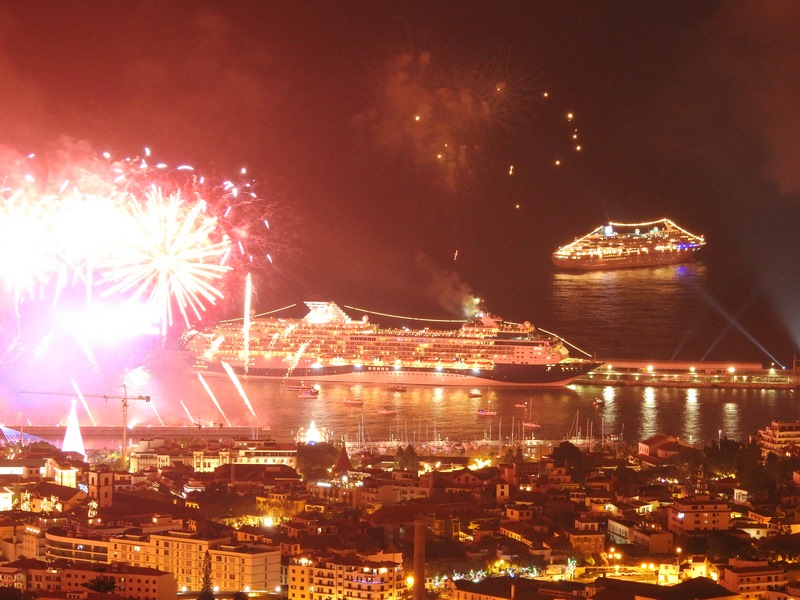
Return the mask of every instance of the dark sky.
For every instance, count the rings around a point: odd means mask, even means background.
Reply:
[[[494,306],[519,318],[531,316],[552,250],[608,220],[651,220],[666,216],[709,239],[709,257],[731,262],[794,318],[798,336],[800,189],[800,3],[778,1],[707,1],[301,2],[97,2],[0,2],[0,157],[41,152],[78,141],[120,157],[140,154],[145,146],[169,164],[189,163],[205,172],[224,175],[245,166],[275,201],[274,236],[291,242],[276,253],[274,271],[262,275],[259,304],[266,308],[306,299],[329,299],[387,310],[431,312],[435,296],[462,289],[491,298]]]

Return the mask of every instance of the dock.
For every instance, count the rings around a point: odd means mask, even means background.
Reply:
[[[619,359],[603,359],[605,364],[576,380],[575,383],[587,385],[620,386],[719,388],[748,389],[797,389],[800,385],[800,363],[796,357],[791,368],[770,367],[766,368],[759,363],[752,362],[666,361],[654,361]]]
[[[127,437],[129,444],[135,445],[144,439],[164,438],[173,440],[184,439],[227,442],[231,440],[245,440],[271,439],[270,428],[242,426],[213,425],[167,426],[132,426],[128,428]],[[81,426],[81,435],[87,448],[119,448],[122,438],[122,425],[118,426]],[[12,425],[7,428],[23,435],[39,438],[61,447],[66,431],[66,426],[50,426]]]

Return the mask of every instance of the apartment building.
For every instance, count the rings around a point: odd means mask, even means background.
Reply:
[[[149,566],[172,573],[176,579],[178,590],[187,591],[199,590],[202,584],[204,559],[207,551],[210,557],[212,582],[219,591],[274,591],[280,584],[280,547],[257,544],[241,544],[233,542],[229,536],[212,535],[193,532],[171,531],[166,533],[145,535],[126,535],[111,538],[109,551],[112,559],[122,561],[135,566]]]
[[[785,454],[791,448],[800,449],[800,421],[787,422],[783,421],[773,421],[767,427],[758,430],[756,440],[764,457],[771,452],[777,454]]]
[[[728,502],[706,495],[698,495],[677,499],[667,507],[668,523],[668,529],[676,534],[703,534],[709,531],[722,531],[730,528],[730,508]]]
[[[287,574],[288,592],[288,600],[328,600],[332,598],[357,598],[361,600],[395,600],[407,595],[404,570],[399,556],[396,561],[390,560],[372,560],[368,557],[350,556],[311,557],[295,557],[289,565]]]
[[[731,591],[741,595],[742,600],[750,600],[764,598],[768,590],[773,590],[788,583],[787,572],[783,569],[764,561],[748,561],[740,559],[730,559],[729,563],[722,571],[719,581],[720,585]]]

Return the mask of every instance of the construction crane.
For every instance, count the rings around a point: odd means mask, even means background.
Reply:
[[[119,396],[100,394],[79,394],[86,398],[99,398],[107,400],[118,400],[121,402],[122,420],[122,463],[124,469],[127,464],[127,436],[128,424],[127,413],[129,400],[137,400],[150,402],[150,395],[144,395],[129,396],[127,392],[127,386],[123,384],[122,387],[123,391],[123,395]],[[80,395],[76,392],[31,391],[20,391],[21,394],[68,396],[75,397]]]

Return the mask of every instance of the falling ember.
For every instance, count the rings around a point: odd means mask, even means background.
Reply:
[[[579,151],[581,150],[581,146],[579,145],[577,145],[575,149],[577,150],[575,151]]]
[[[190,423],[194,424],[196,422],[189,412],[188,409],[183,401],[184,400],[180,400],[181,405],[185,411],[190,421]]]
[[[229,427],[231,424],[221,407],[218,401],[212,391],[203,377],[201,373],[197,373],[198,378],[204,388],[209,395],[216,408],[217,408],[222,416],[225,420]]]
[[[244,372],[247,376],[249,367],[250,343],[250,320],[251,306],[252,282],[250,273],[248,273],[246,277],[244,313],[243,326],[244,348]]]
[[[509,170],[509,175],[513,175],[514,167],[513,165],[510,165]]]
[[[162,427],[166,425],[165,424],[161,418],[155,406],[155,402],[151,402],[149,403],[159,422]]]
[[[458,252],[460,251],[456,250],[454,256],[453,260],[456,261],[458,256]]]
[[[545,98],[549,97],[549,93],[548,92],[544,92],[543,95],[544,99]]]
[[[229,364],[225,362],[221,362],[221,364],[224,369],[233,383],[239,393],[245,404],[254,418],[257,418],[253,408],[238,378]]]
[[[569,121],[573,120],[574,116],[573,113],[569,112],[571,113],[567,113],[567,120]]]
[[[556,165],[554,166],[559,166],[561,165],[561,161],[559,160],[555,160],[554,164]]]
[[[90,410],[87,402],[85,398],[79,389],[77,384],[75,380],[71,378],[71,384],[82,404],[89,416],[93,426],[98,426]]]

